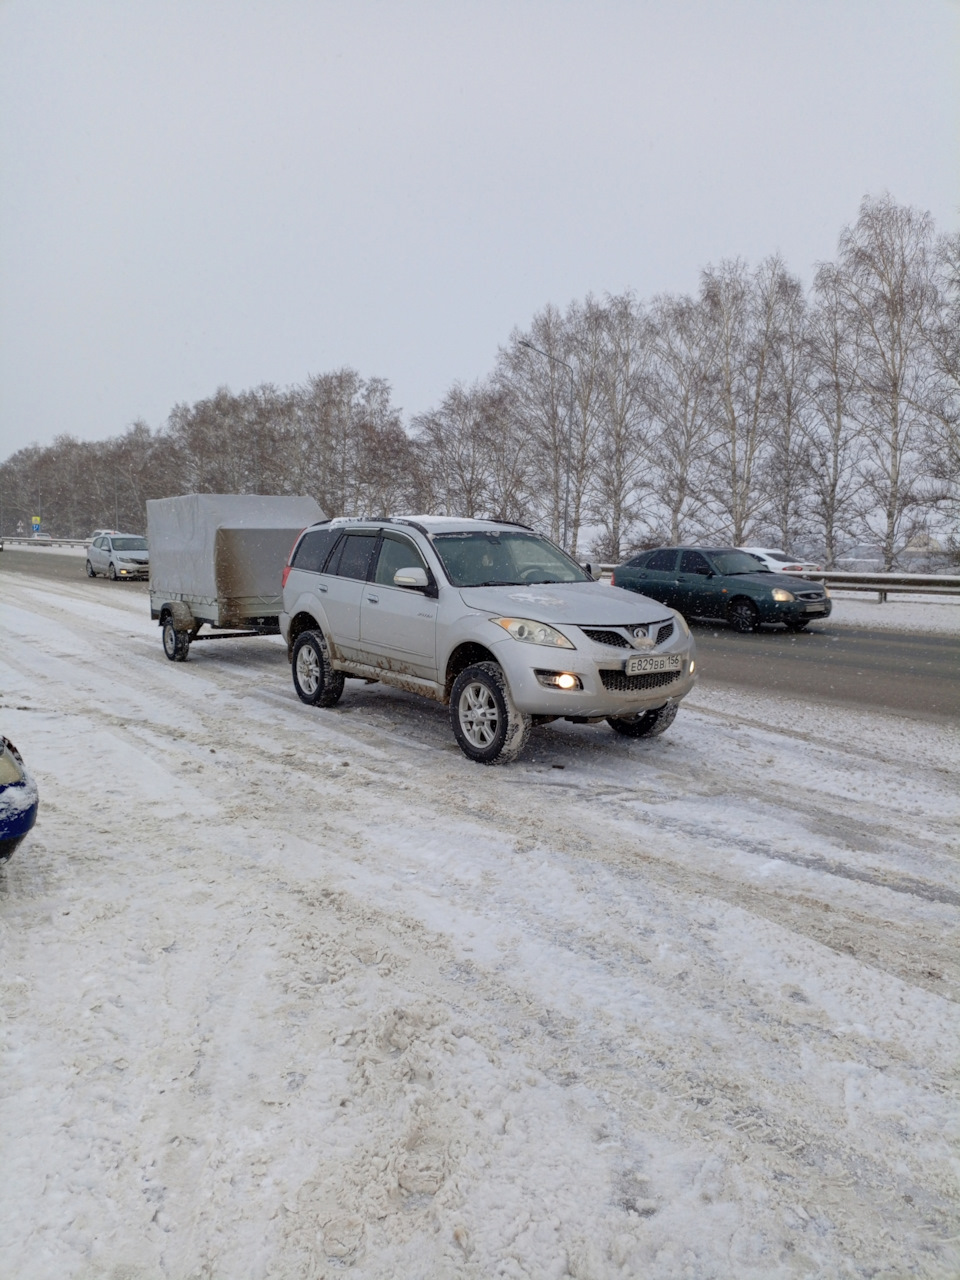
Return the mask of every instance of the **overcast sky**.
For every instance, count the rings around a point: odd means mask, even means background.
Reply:
[[[738,254],[753,263],[777,249],[807,282],[869,192],[928,209],[944,231],[960,226],[960,3],[956,0],[415,0],[184,0],[0,0],[0,457],[65,432],[89,440],[118,435],[137,417],[159,427],[177,402],[197,400],[225,384],[238,391],[267,381],[285,386],[343,365],[389,380],[406,416],[432,407],[455,379],[469,382],[490,370],[499,344],[547,303],[630,289],[640,296],[695,289],[701,267]]]

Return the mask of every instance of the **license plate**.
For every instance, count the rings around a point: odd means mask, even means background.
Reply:
[[[805,606],[805,611],[809,613],[821,613],[825,611],[825,604],[809,604]]]
[[[682,662],[681,655],[637,655],[627,659],[625,663],[625,675],[631,675],[680,670]]]

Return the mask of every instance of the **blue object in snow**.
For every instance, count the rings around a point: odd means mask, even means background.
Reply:
[[[35,823],[38,810],[38,792],[35,782],[25,768],[21,755],[10,741],[4,737],[0,737],[0,863],[8,859]]]

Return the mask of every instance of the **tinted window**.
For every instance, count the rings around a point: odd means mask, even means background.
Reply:
[[[720,574],[729,575],[769,572],[763,564],[750,554],[737,550],[711,552],[716,569]]]
[[[114,550],[121,551],[145,551],[149,548],[146,539],[142,537],[116,537],[112,539],[112,546]]]
[[[313,572],[321,572],[329,552],[339,532],[335,529],[323,528],[308,531],[301,540],[297,548],[292,563],[296,568]]]
[[[647,557],[645,566],[648,570],[655,571],[672,571],[675,565],[677,554],[675,550],[657,550]]]
[[[646,562],[648,557],[646,553],[645,554],[639,555],[627,562],[628,567],[642,568],[646,566]]]
[[[378,558],[375,579],[378,584],[394,586],[394,576],[398,569],[415,567],[428,569],[418,550],[406,539],[391,533],[385,533]]]
[[[693,574],[707,574],[711,572],[709,564],[705,558],[701,553],[694,551],[684,551],[681,556],[680,569],[681,572]]]
[[[376,536],[371,532],[370,534],[350,533],[343,537],[335,570],[331,564],[328,571],[340,576],[363,580],[367,579],[371,556],[376,543]]]

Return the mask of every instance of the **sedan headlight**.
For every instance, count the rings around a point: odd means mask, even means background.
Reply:
[[[774,601],[781,602],[793,602],[796,597],[790,592],[781,588],[774,588],[772,594]]]
[[[523,642],[565,649],[574,649],[575,645],[557,630],[543,623],[528,619],[519,618],[495,617],[490,620],[500,626],[515,639]]]

